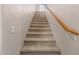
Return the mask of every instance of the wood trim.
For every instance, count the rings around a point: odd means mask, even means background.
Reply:
[[[79,32],[78,32],[74,29],[70,27],[66,24],[64,23],[63,19],[60,19],[59,16],[58,16],[54,13],[52,12],[50,8],[46,7],[51,14],[50,14],[52,18],[53,16],[56,20],[64,29],[65,30],[68,32],[69,32],[75,35],[79,35]]]

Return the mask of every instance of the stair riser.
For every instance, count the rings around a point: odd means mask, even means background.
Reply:
[[[34,43],[26,43],[23,45],[27,46],[26,45],[30,46],[29,45],[33,46],[31,45],[41,45],[39,46],[43,45],[46,46],[44,45],[48,46],[52,46],[50,47],[55,46],[57,45],[53,43],[52,44],[46,43],[41,44],[43,43],[36,43],[38,44]]]
[[[24,40],[25,42],[30,41],[41,42],[55,42],[57,41],[53,39],[55,38],[27,38]]]
[[[38,34],[29,34],[31,33],[27,34],[27,36],[53,36],[53,34],[45,34],[47,33],[43,34],[42,33]]]
[[[31,27],[49,27],[49,25],[31,25]]]
[[[29,29],[29,32],[51,32],[51,30],[49,29],[41,29],[43,30],[39,29]]]
[[[49,22],[47,21],[31,21],[34,22]]]
[[[50,31],[52,29],[46,28],[31,28],[28,30],[49,30]]]
[[[46,46],[44,45],[48,46],[52,46],[50,47],[55,46],[56,46],[56,42],[49,43],[47,42],[43,42],[45,43],[41,42],[36,43],[38,42],[34,43],[34,42],[29,43],[28,42],[24,43],[25,47],[27,45],[42,45]]]
[[[24,41],[24,43],[37,43],[35,44],[39,43],[43,43],[41,44],[46,43],[50,43],[48,44],[56,43],[55,39],[54,41]]]
[[[37,53],[33,52],[21,52],[22,55],[59,55],[61,53],[55,52],[35,52]]]
[[[38,34],[34,35],[32,34],[31,36],[30,34],[26,36],[28,37],[26,38],[53,38],[53,35],[36,35]]]
[[[31,21],[48,21],[47,18],[43,18],[39,17],[40,18],[37,17],[32,19],[35,19]]]
[[[37,17],[37,21],[40,17],[40,19],[45,18],[47,17],[44,16],[39,15],[38,17],[38,14],[34,16],[33,19],[34,21]]]
[[[31,26],[50,26],[47,24],[31,24]]]
[[[47,22],[49,21],[43,20],[33,20],[33,22]]]
[[[49,28],[32,28],[30,27],[29,29],[37,30],[41,29],[39,30],[45,30],[43,29],[50,30]]]
[[[31,25],[48,25],[48,23],[31,23]]]
[[[48,24],[48,22],[33,22],[30,24]]]
[[[29,27],[40,28],[49,28],[49,26],[31,26]]]
[[[49,21],[45,18],[42,17],[37,19],[31,20],[34,21]]]

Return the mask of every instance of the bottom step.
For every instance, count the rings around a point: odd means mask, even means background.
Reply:
[[[29,45],[31,46],[23,46],[25,47],[21,50],[21,54],[34,54],[32,53],[37,54],[49,54],[47,53],[51,54],[49,53],[54,54],[59,54],[60,53],[59,49],[55,46],[47,46],[43,45],[45,46],[41,45],[43,46],[37,45],[33,45],[35,46]]]
[[[26,52],[28,53],[21,53],[21,55],[60,55],[60,53],[56,53],[48,52],[40,52],[36,53],[38,52],[34,53],[36,52],[30,53]]]

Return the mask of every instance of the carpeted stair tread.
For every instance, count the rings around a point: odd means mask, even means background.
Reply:
[[[59,52],[59,50],[56,46],[52,46],[42,45],[27,45],[26,47],[25,45],[21,52]]]
[[[40,55],[45,54],[49,54],[56,55],[60,54],[60,50],[57,48],[56,44],[56,40],[54,40],[54,34],[52,34],[48,21],[44,12],[38,12],[36,11],[33,17],[33,19],[28,30],[27,34],[26,35],[26,39],[24,41],[24,46],[21,51],[21,54],[24,55],[33,54],[37,54],[39,55],[42,54]]]
[[[47,24],[31,24],[31,26],[50,26]]]
[[[40,34],[38,35],[43,34],[53,34],[50,32],[29,32],[26,34]]]
[[[33,22],[30,24],[48,24],[48,22]]]
[[[52,38],[27,38],[23,41],[55,41],[53,42],[57,41]]]
[[[28,29],[40,30],[49,30],[50,28],[49,27],[45,28],[35,28],[31,27]]]

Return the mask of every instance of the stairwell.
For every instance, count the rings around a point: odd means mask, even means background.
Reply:
[[[56,39],[55,41],[49,25],[46,17],[44,12],[38,11],[40,12],[36,11],[35,13],[32,21],[30,27],[26,36],[26,39],[24,41],[24,46],[21,51],[21,54],[24,55],[51,55],[49,54],[53,55],[57,55],[60,54],[60,50],[57,48],[56,43]]]

